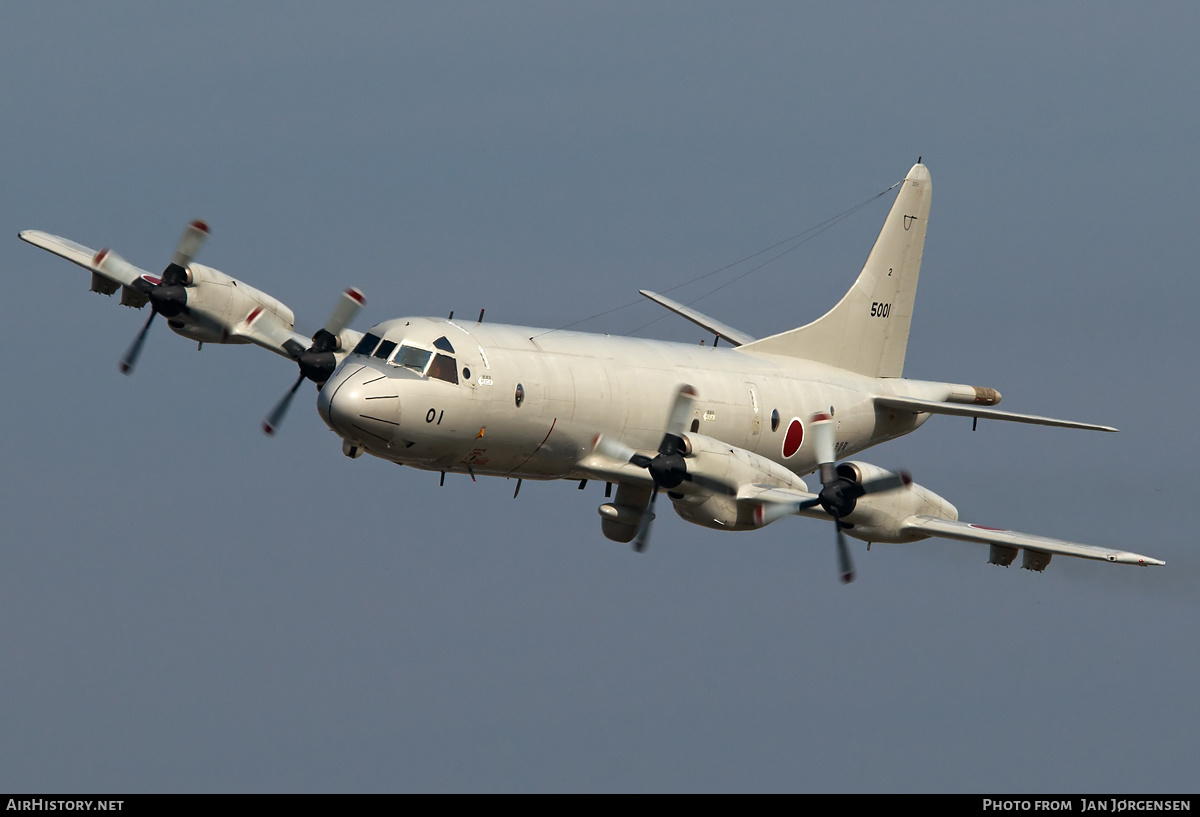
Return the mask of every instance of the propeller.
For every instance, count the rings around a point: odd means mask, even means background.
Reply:
[[[121,360],[119,367],[122,373],[131,374],[153,320],[159,313],[168,318],[176,317],[187,309],[187,286],[189,279],[187,267],[198,253],[209,234],[208,224],[200,220],[194,220],[187,225],[170,263],[164,270],[161,280],[156,282],[141,274],[138,269],[107,248],[100,250],[93,259],[95,266],[116,280],[133,280],[132,288],[147,297],[151,305],[150,316]]]
[[[825,413],[816,413],[812,419],[809,433],[819,465],[819,471],[822,487],[816,498],[799,504],[797,511],[819,504],[833,519],[836,527],[836,538],[840,576],[843,583],[854,581],[855,571],[843,530],[846,524],[840,520],[852,513],[859,498],[870,493],[879,493],[894,490],[911,485],[911,476],[906,472],[890,473],[859,483],[849,478],[838,475],[835,463],[835,431],[832,417]]]
[[[686,443],[682,435],[692,412],[697,393],[691,385],[681,385],[678,391],[669,414],[666,430],[655,457],[648,457],[617,441],[598,435],[593,442],[593,450],[613,460],[624,461],[647,470],[653,483],[653,489],[633,543],[634,551],[643,552],[647,546],[650,524],[654,517],[654,508],[660,488],[673,489],[686,480],[713,493],[733,494],[737,491],[719,480],[689,472],[685,463]]]
[[[298,365],[300,371],[297,379],[272,410],[262,424],[265,435],[272,436],[280,425],[290,405],[291,400],[305,379],[311,380],[320,388],[333,373],[337,365],[336,352],[341,350],[340,335],[366,303],[362,291],[352,287],[345,290],[324,326],[313,335],[311,345],[306,348],[294,339],[288,339],[281,346]]]

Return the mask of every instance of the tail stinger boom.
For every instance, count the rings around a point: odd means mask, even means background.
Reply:
[[[919,162],[908,173],[862,270],[854,284],[838,304],[818,320],[804,326],[743,345],[740,350],[809,359],[873,377],[898,377],[902,374],[931,202],[932,185],[930,172]]]

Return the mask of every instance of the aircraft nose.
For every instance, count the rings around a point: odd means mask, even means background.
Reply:
[[[348,440],[363,443],[369,447],[391,443],[400,420],[400,400],[394,384],[386,374],[373,367],[359,364],[339,369],[322,388],[318,398],[318,410],[321,417],[333,431]]]

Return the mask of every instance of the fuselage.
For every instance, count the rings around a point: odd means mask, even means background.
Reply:
[[[837,425],[837,456],[841,458],[916,429],[928,415],[877,411],[870,397],[881,392],[936,398],[944,397],[949,384],[873,378],[797,358],[743,352],[737,349],[485,323],[457,323],[446,319],[404,318],[373,326],[321,390],[318,408],[323,419],[339,435],[378,457],[424,469],[537,479],[579,478],[587,475],[576,466],[601,432],[635,448],[652,451],[661,441],[670,407],[681,384],[691,384],[698,394],[689,430],[765,457],[802,476],[818,466],[804,429],[815,412],[830,412]]]

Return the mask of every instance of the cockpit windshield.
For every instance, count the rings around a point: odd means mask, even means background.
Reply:
[[[354,354],[370,355],[374,350],[380,341],[380,337],[367,332],[353,350]]]
[[[429,376],[454,384],[459,382],[456,363],[455,359],[447,355],[439,353],[435,355],[432,363],[429,368],[428,373]]]
[[[454,349],[446,337],[439,337],[433,344],[437,352],[402,341],[383,340],[376,335],[367,332],[355,347],[353,353],[377,358],[388,362],[393,365],[407,368],[421,375],[439,379],[452,384],[459,384],[459,379],[456,360],[452,355]]]
[[[432,354],[428,349],[402,344],[393,361],[396,365],[406,367],[423,374]]]
[[[392,341],[384,340],[375,352],[373,356],[382,360],[386,360],[397,344]]]

